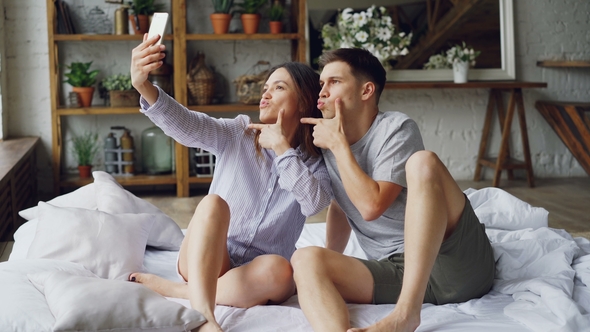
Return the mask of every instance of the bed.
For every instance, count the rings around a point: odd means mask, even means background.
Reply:
[[[106,172],[94,172],[94,182],[73,192],[21,212],[21,216],[29,220],[15,232],[15,243],[9,260],[0,264],[0,331],[74,331],[78,330],[113,331],[190,331],[205,322],[200,313],[191,309],[187,300],[162,297],[138,284],[125,281],[129,272],[142,270],[176,281],[175,260],[183,233],[173,221],[154,206],[125,190]],[[424,304],[422,308],[422,322],[417,331],[590,331],[590,241],[584,238],[572,238],[566,231],[547,228],[547,210],[528,205],[500,189],[486,188],[466,192],[492,243],[497,263],[497,276],[492,290],[484,297],[463,303],[438,306]],[[295,295],[281,305],[259,306],[247,309],[216,306],[215,314],[224,331],[311,331]],[[394,305],[349,305],[352,326],[359,327],[371,325],[393,310]],[[325,223],[306,224],[296,247],[324,246]],[[360,257],[364,256],[353,234],[344,254]]]

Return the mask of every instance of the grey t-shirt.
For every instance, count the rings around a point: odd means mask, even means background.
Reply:
[[[355,158],[362,170],[375,181],[385,181],[395,183],[403,187],[398,197],[388,209],[378,219],[368,222],[364,220],[360,213],[350,200],[344,188],[338,171],[335,157],[331,151],[323,150],[324,159],[330,175],[335,199],[346,214],[349,222],[359,241],[362,248],[370,259],[383,259],[394,253],[403,251],[403,235],[405,210],[407,197],[405,164],[409,157],[417,151],[424,149],[422,138],[416,123],[405,114],[398,112],[379,112],[368,132],[357,142],[350,147]]]

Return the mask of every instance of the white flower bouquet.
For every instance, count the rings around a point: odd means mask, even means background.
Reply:
[[[461,45],[457,45],[453,46],[449,49],[439,54],[432,55],[427,63],[424,64],[424,69],[450,69],[454,63],[459,62],[468,62],[472,68],[475,64],[475,60],[479,55],[481,51],[475,51],[472,47],[468,47],[463,41]]]
[[[329,23],[322,27],[323,50],[327,51],[339,48],[363,48],[372,53],[386,68],[390,67],[388,61],[401,55],[405,55],[409,53],[408,48],[410,44],[412,37],[411,33],[407,35],[403,32],[396,32],[396,28],[384,7],[377,7],[373,5],[365,11],[354,13],[351,8],[347,8],[340,12],[337,18],[336,27]]]

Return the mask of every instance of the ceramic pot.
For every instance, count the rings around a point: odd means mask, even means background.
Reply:
[[[225,34],[228,32],[231,19],[231,15],[230,14],[218,13],[212,13],[214,14],[210,14],[210,19],[213,27],[214,33],[215,34]]]
[[[93,87],[73,87],[72,90],[77,93],[82,107],[90,107],[92,103],[92,100],[95,88]]]
[[[241,14],[241,19],[245,35],[246,34],[254,34],[258,32],[258,30],[260,19],[260,14]]]
[[[139,26],[139,30],[137,26],[136,16],[134,15],[129,15],[129,20],[131,23],[135,35],[142,35],[148,32],[149,30],[149,16],[147,15],[136,15],[138,16]]]
[[[80,178],[90,178],[92,166],[90,165],[85,165],[83,166],[78,166],[79,174]]]
[[[280,34],[282,31],[282,22],[278,21],[271,21],[269,22],[270,28],[270,32],[273,34]]]
[[[453,71],[454,83],[466,83],[467,81],[469,66],[469,62],[465,61],[457,61],[453,63]]]

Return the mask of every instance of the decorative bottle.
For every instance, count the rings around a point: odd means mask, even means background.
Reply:
[[[133,165],[134,157],[134,152],[133,154],[134,145],[133,138],[130,134],[129,130],[125,128],[124,132],[120,138],[121,146],[123,151],[122,156],[122,161],[126,162],[123,166],[123,173],[128,174],[134,174],[134,163]]]
[[[115,162],[118,160],[116,151],[117,147],[117,142],[116,138],[112,132],[104,139],[105,159],[106,173],[118,173],[118,167]]]

